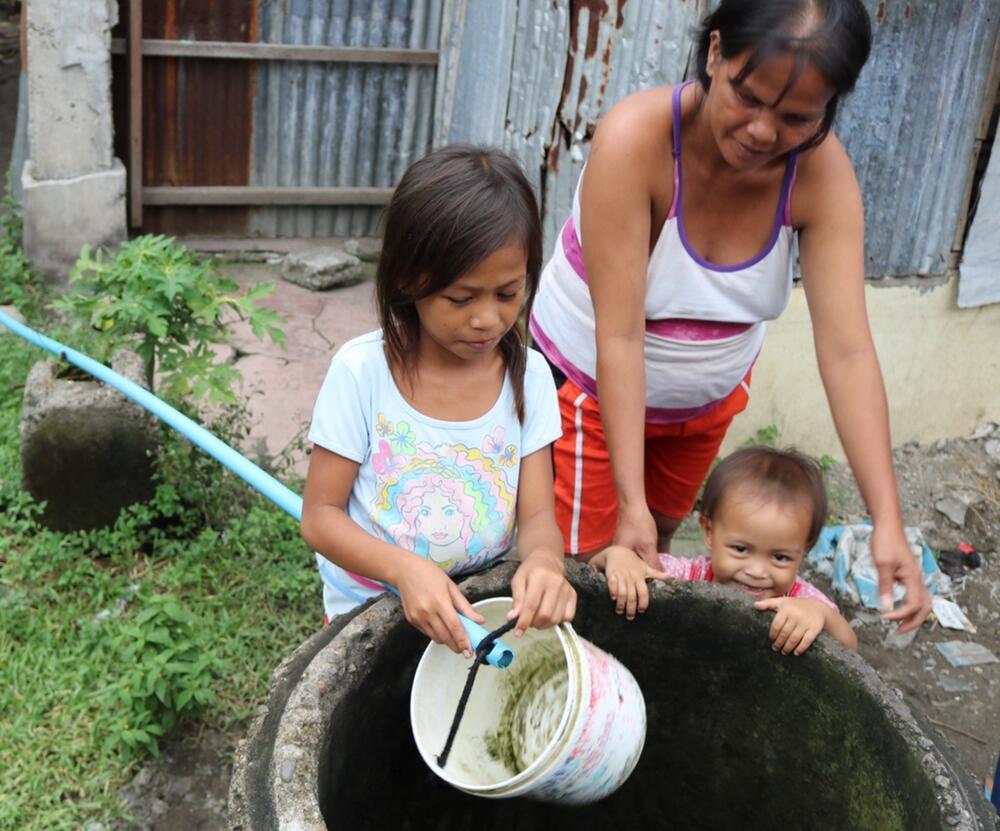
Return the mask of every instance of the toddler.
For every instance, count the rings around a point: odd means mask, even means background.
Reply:
[[[648,608],[647,578],[701,580],[734,587],[752,596],[756,609],[775,613],[770,632],[773,650],[801,656],[824,631],[850,649],[857,650],[857,636],[830,599],[798,575],[799,566],[821,531],[828,509],[820,465],[798,452],[753,446],[735,452],[718,464],[708,477],[702,497],[700,522],[709,555],[692,560],[661,553],[659,570],[651,567],[628,547],[610,546],[593,559],[591,564],[606,571],[609,591],[618,611],[631,619]]]

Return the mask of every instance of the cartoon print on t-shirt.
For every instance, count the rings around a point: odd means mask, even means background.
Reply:
[[[447,570],[462,572],[472,570],[501,554],[510,546],[515,514],[515,494],[508,481],[503,449],[495,459],[463,444],[432,446],[427,443],[416,445],[393,441],[398,433],[392,430],[389,439],[380,441],[372,460],[376,475],[374,502],[370,513],[373,525],[389,541],[429,559]],[[387,424],[380,413],[379,424]]]

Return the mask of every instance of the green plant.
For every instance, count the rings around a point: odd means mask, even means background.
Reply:
[[[757,446],[776,447],[778,441],[780,437],[780,432],[778,427],[772,424],[757,430],[754,435],[743,443],[742,447]]]
[[[232,388],[239,372],[229,364],[219,362],[212,347],[228,342],[226,328],[233,315],[248,322],[255,336],[282,345],[285,337],[278,325],[285,321],[275,312],[257,304],[273,290],[273,284],[261,283],[242,294],[236,282],[219,276],[212,260],[201,258],[168,236],[144,235],[123,243],[115,253],[85,246],[69,277],[74,291],[51,305],[99,332],[99,360],[107,360],[118,347],[132,345],[144,361],[147,380],[152,388],[154,373],[159,373],[162,394],[176,401],[189,396],[197,400],[207,395],[213,403],[233,403],[236,399]]]
[[[159,756],[159,740],[183,718],[196,715],[215,699],[211,684],[219,668],[210,648],[207,632],[198,629],[192,615],[171,594],[158,594],[148,599],[133,621],[125,623],[110,639],[110,649],[127,667],[113,688],[113,693],[123,709],[119,718],[114,721],[105,739],[106,748],[120,743],[130,754],[142,749]]]
[[[13,305],[29,320],[38,316],[42,287],[40,282],[32,271],[29,263],[21,247],[22,226],[19,207],[10,189],[8,177],[8,188],[0,204],[0,303]]]

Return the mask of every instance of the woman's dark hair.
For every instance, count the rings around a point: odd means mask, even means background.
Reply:
[[[529,309],[536,293],[542,261],[542,234],[538,206],[532,189],[517,161],[495,148],[454,145],[435,150],[408,168],[395,190],[386,211],[384,239],[376,276],[376,301],[388,361],[411,377],[421,330],[415,302],[441,291],[496,251],[510,243],[523,244],[527,257],[525,308]],[[525,339],[520,321],[502,339],[499,346],[512,382],[518,419],[524,420]]]
[[[738,490],[741,497],[771,501],[786,505],[801,505],[811,510],[811,521],[806,546],[807,550],[815,544],[826,520],[827,512],[827,497],[820,465],[810,457],[791,449],[780,450],[764,446],[752,446],[736,451],[725,458],[713,469],[706,481],[701,501],[701,515],[710,520],[714,518],[726,500]]]
[[[819,145],[831,130],[840,98],[851,91],[869,55],[871,44],[871,22],[861,0],[722,0],[718,8],[704,19],[697,32],[696,75],[706,91],[710,86],[707,65],[711,32],[718,31],[721,57],[728,60],[749,50],[749,60],[733,80],[739,84],[765,61],[781,54],[792,54],[796,58],[795,67],[782,95],[786,94],[810,61],[830,82],[836,91],[828,103],[818,132],[798,149],[803,150]]]

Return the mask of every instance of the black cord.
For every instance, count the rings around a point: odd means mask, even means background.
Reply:
[[[442,768],[446,765],[458,728],[463,716],[479,667],[486,663],[486,659],[495,644],[496,640],[515,626],[517,621],[515,620],[507,623],[488,634],[477,647],[473,663],[469,670],[467,679],[454,716],[444,748],[437,757],[438,766]]]

